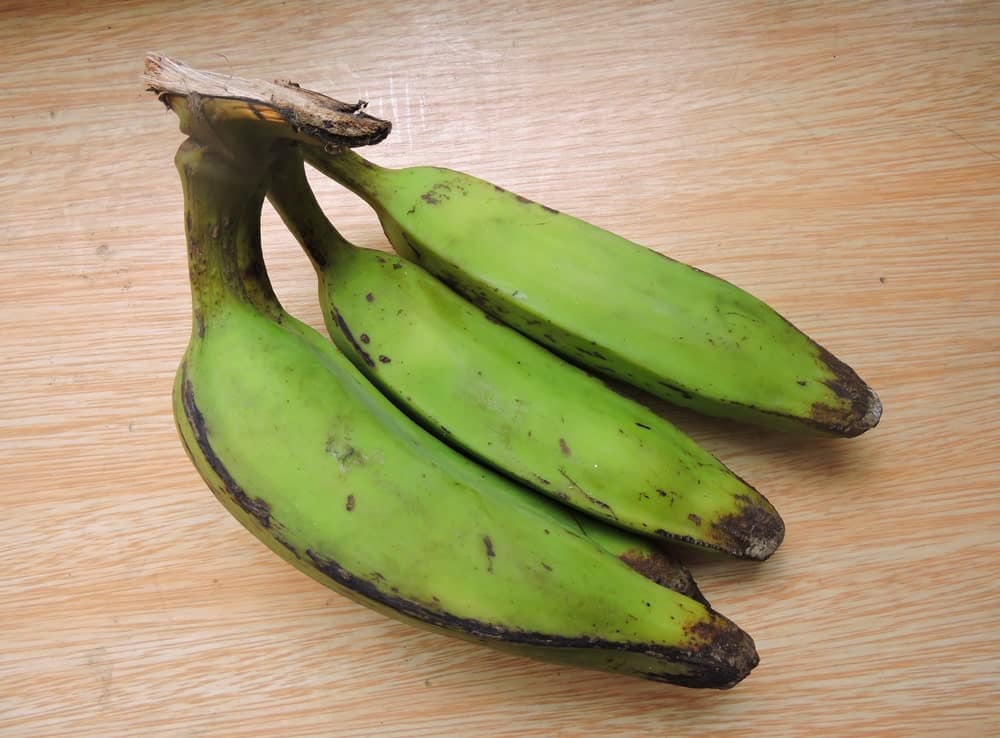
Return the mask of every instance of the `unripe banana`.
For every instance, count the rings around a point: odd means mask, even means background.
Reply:
[[[535,658],[696,687],[729,687],[745,677],[758,661],[752,639],[731,622],[704,605],[645,578],[573,527],[566,509],[475,464],[419,428],[376,390],[333,345],[275,306],[263,311],[249,294],[235,256],[242,243],[259,239],[260,207],[266,185],[212,151],[190,141],[181,146],[176,160],[184,185],[194,321],[191,339],[175,381],[175,413],[179,432],[198,470],[226,508],[265,544],[302,571],[351,598],[403,621]]]
[[[320,297],[328,330],[335,343],[374,384],[424,427],[448,443],[545,494],[623,528],[646,535],[673,539],[747,558],[766,559],[781,543],[785,527],[776,510],[762,495],[664,419],[482,312],[415,264],[374,250],[358,248],[346,241],[327,220],[310,189],[300,157],[292,151],[278,161],[268,194],[275,208],[309,254],[320,278]]]
[[[736,286],[587,223],[460,172],[435,167],[382,168],[349,151],[331,152],[308,146],[307,161],[360,195],[375,209],[394,248],[455,288],[495,317],[578,364],[633,385],[672,402],[706,413],[786,430],[851,437],[876,425],[882,412],[878,397],[851,368],[820,346],[766,304]]]

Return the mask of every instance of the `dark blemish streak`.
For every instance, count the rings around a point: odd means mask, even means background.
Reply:
[[[498,191],[513,195],[517,202],[528,205],[536,205],[548,212],[552,214],[559,214],[558,210],[537,202],[518,194],[510,193],[505,189],[494,184],[494,188]]]
[[[651,429],[651,427],[642,423],[635,421],[635,425],[641,428],[649,430]]]
[[[589,350],[582,347],[576,347],[576,351],[583,354],[603,361],[607,361],[607,357],[600,352],[595,350]]]
[[[493,560],[496,556],[493,544],[490,537],[488,535],[483,537],[483,541],[488,561],[488,570],[491,574],[493,571]]]
[[[553,490],[550,494],[554,497],[562,502],[566,503],[570,502],[571,498],[570,494],[564,491],[560,490]]]
[[[193,386],[186,376],[186,367],[182,371],[185,375],[182,381],[182,403],[192,432],[200,450],[209,466],[222,482],[226,494],[238,505],[258,522],[264,529],[271,528],[271,507],[265,500],[249,497],[232,476],[217,455],[210,443],[208,431],[204,418],[196,404]]]
[[[610,505],[605,502],[590,495],[582,488],[566,473],[565,469],[560,467],[559,470],[560,474],[578,491],[589,501],[593,504],[607,511],[616,520],[618,519]]]
[[[657,383],[671,391],[680,394],[685,399],[689,400],[693,399],[693,395],[682,388],[666,382],[662,380],[657,380]]]
[[[349,494],[346,499],[346,503],[345,507],[348,512],[353,511],[355,504],[355,498],[353,494]]]
[[[338,584],[363,598],[433,627],[486,640],[549,648],[601,650],[616,653],[636,653],[688,668],[687,674],[645,672],[643,676],[649,680],[673,683],[688,687],[729,688],[744,677],[759,661],[750,639],[738,629],[724,630],[706,623],[703,628],[691,633],[692,639],[697,641],[685,647],[626,641],[616,641],[595,637],[569,637],[532,631],[516,630],[502,625],[454,615],[382,591],[371,581],[351,573],[335,560],[308,548],[305,553],[319,571]]]
[[[700,526],[702,521],[701,517],[696,514],[692,513],[687,516],[689,520],[697,526]]]
[[[417,260],[422,260],[422,256],[420,252],[409,238],[405,232],[401,234],[407,248],[412,251]]]
[[[370,292],[365,295],[365,297],[366,301],[370,303],[374,301],[374,295]]]
[[[369,366],[374,367],[375,363],[370,356],[355,339],[351,331],[342,316],[336,309],[331,309],[331,316],[335,321],[343,334],[352,346]]]
[[[385,355],[379,355],[378,359],[380,363],[386,364],[391,362],[391,358]]]
[[[361,335],[360,333],[360,338],[361,342],[365,344],[369,344],[370,343],[370,339],[368,335],[366,333],[362,333]]]
[[[567,456],[571,456],[571,450],[564,438],[559,438],[559,445],[562,455]]]

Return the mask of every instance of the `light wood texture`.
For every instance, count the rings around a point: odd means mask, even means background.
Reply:
[[[1000,4],[993,2],[763,3],[289,2],[280,3],[6,3],[0,14],[0,276],[0,327],[4,359],[0,397],[0,520],[0,734],[7,736],[390,736],[905,735],[994,736],[1000,734],[1000,531]],[[386,165],[433,163],[463,169],[732,280],[760,296],[856,368],[880,392],[886,411],[880,427],[853,441],[802,440],[673,412],[669,415],[769,495],[785,516],[788,539],[772,560],[760,565],[703,559],[691,564],[707,596],[755,637],[763,662],[733,691],[703,693],[528,662],[408,628],[330,593],[278,560],[228,516],[202,484],[176,438],[170,411],[171,381],[190,329],[180,190],[171,159],[181,138],[174,117],[140,86],[143,54],[154,48],[200,67],[252,77],[288,78],[342,100],[368,99],[371,113],[395,123],[389,139],[366,153]],[[286,307],[321,329],[312,270],[270,209],[263,229],[270,269]],[[316,176],[315,183],[336,224],[359,244],[387,248],[374,218],[361,202]]]

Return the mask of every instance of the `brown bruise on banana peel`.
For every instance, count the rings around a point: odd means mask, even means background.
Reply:
[[[597,659],[601,652],[624,656],[634,654],[665,662],[663,671],[628,671],[620,672],[645,679],[694,688],[728,689],[741,682],[760,661],[752,638],[729,620],[709,609],[708,619],[685,627],[688,646],[674,646],[616,641],[595,637],[567,637],[519,629],[452,614],[383,590],[377,584],[384,578],[379,573],[368,579],[352,573],[330,557],[311,549],[300,550],[281,535],[280,525],[272,518],[270,505],[265,501],[248,495],[235,480],[212,447],[207,426],[195,399],[193,386],[186,376],[186,367],[182,367],[181,389],[184,412],[199,452],[221,483],[216,493],[225,495],[249,515],[251,519],[300,561],[308,562],[338,587],[372,604],[383,611],[419,625],[500,648],[527,649],[524,655],[550,659],[570,663],[579,650],[578,666],[601,669]],[[633,555],[633,562],[651,572],[659,566]],[[492,543],[483,541],[491,564],[496,555]],[[540,647],[547,653],[529,652]]]
[[[630,550],[618,556],[625,564],[638,573],[657,584],[702,603],[705,607],[710,607],[710,603],[700,590],[691,573],[678,562],[663,552],[648,550]]]

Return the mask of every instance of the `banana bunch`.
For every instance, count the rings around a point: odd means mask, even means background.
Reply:
[[[663,545],[672,543],[760,561],[772,555],[783,539],[785,523],[763,495],[662,417],[614,391],[590,371],[611,376],[705,412],[813,433],[855,435],[878,422],[879,400],[857,375],[763,304],[733,286],[464,174],[431,168],[385,170],[359,157],[349,146],[376,143],[389,129],[349,107],[285,82],[262,90],[241,79],[196,72],[157,55],[147,60],[147,83],[178,116],[186,139],[174,159],[183,187],[193,318],[192,335],[176,376],[172,403],[179,436],[196,469],[225,508],[261,541],[295,568],[356,602],[414,625],[527,657],[693,687],[728,688],[745,678],[759,661],[752,637],[711,607],[687,570]],[[260,215],[267,197],[315,265],[328,338],[286,312],[271,287],[261,250]],[[400,257],[351,245],[331,225],[308,185],[305,160],[371,202]]]

